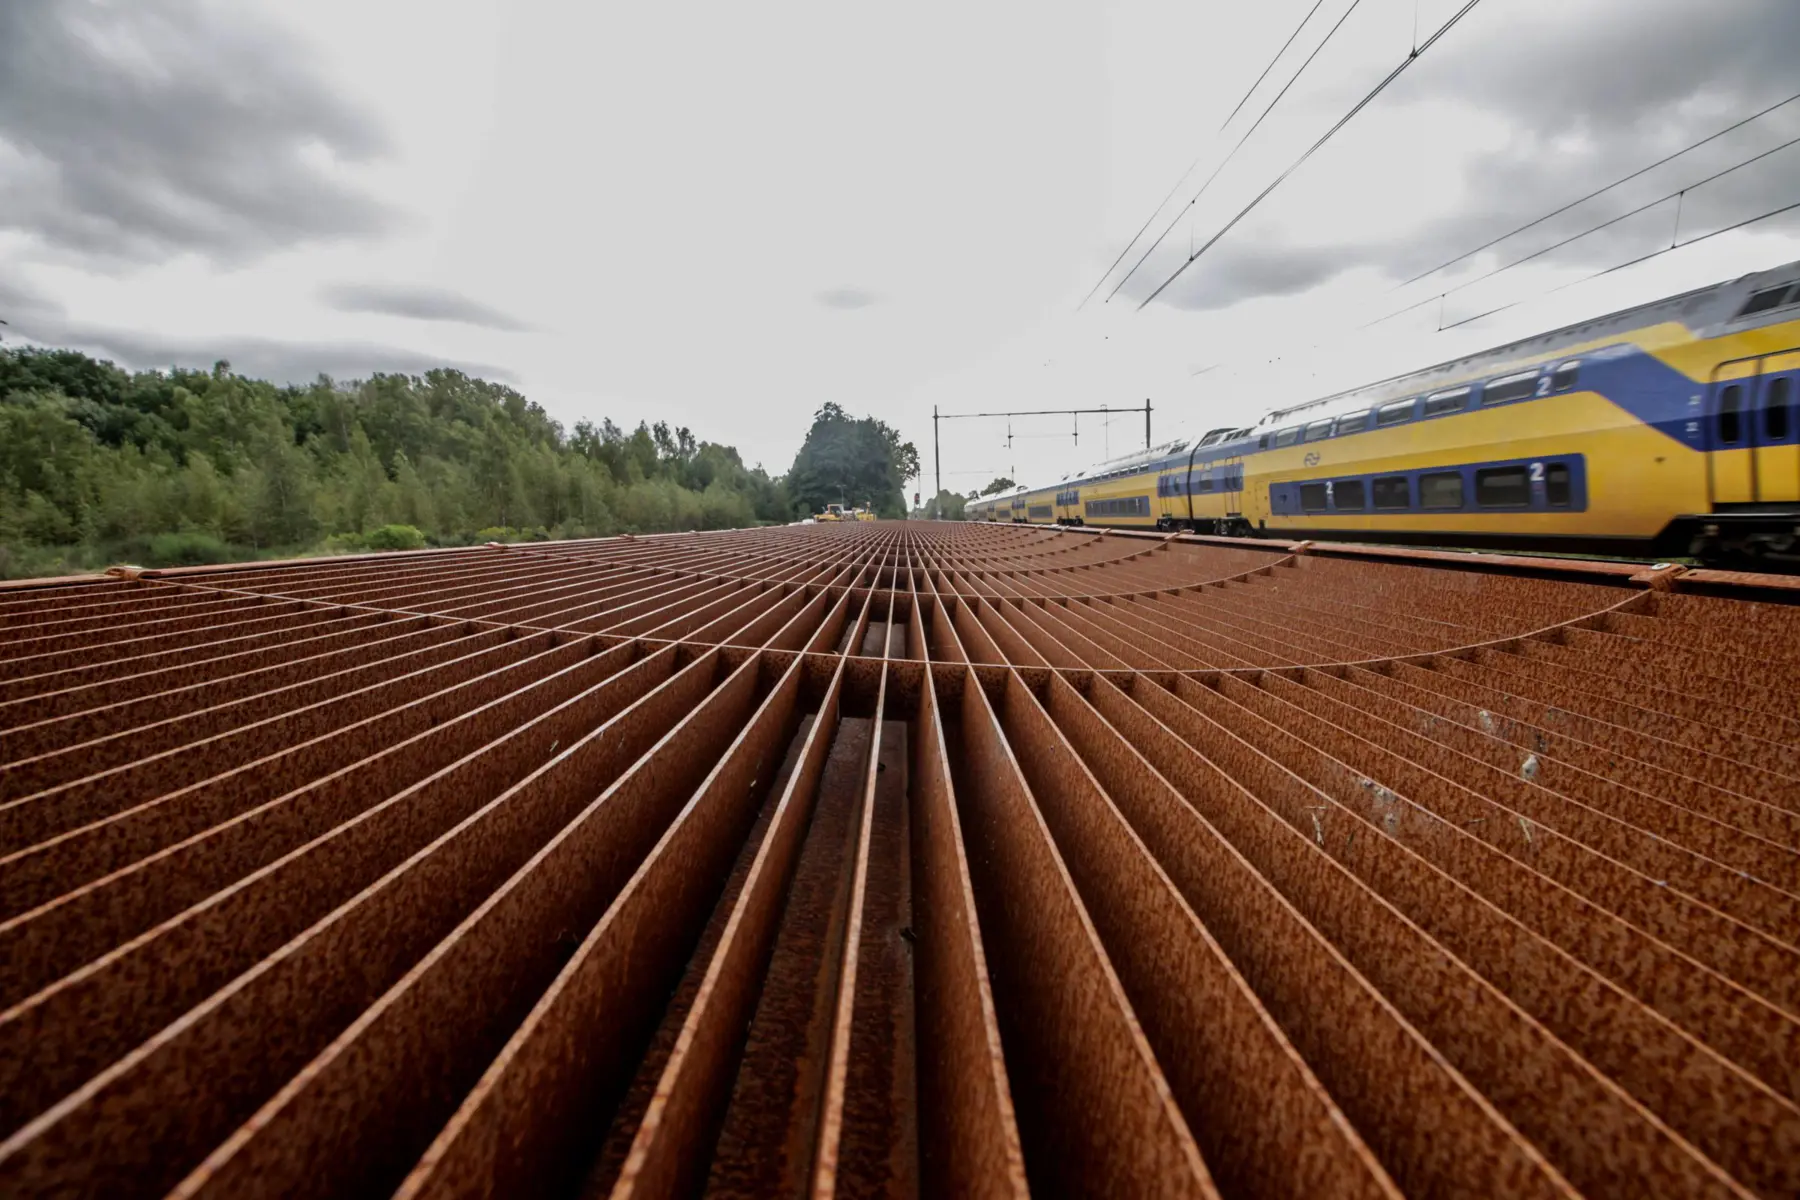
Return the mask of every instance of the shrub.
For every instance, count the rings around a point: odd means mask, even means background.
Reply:
[[[367,539],[361,533],[347,532],[330,535],[323,544],[324,551],[329,554],[352,553],[362,553],[368,549]]]
[[[426,543],[424,533],[414,526],[403,524],[387,524],[369,532],[364,539],[369,549],[381,551],[422,549]]]
[[[152,535],[149,541],[147,566],[173,566],[202,565],[230,561],[236,556],[224,542],[210,534],[190,531]]]

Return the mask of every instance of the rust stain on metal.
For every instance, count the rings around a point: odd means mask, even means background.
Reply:
[[[0,585],[0,1193],[10,1196],[665,1195],[928,1197],[1049,1195],[1800,1195],[1800,586],[1791,578],[1675,567],[1029,527],[881,522],[618,538],[71,577]]]

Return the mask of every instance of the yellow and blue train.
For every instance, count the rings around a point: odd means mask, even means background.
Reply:
[[[1624,555],[1683,556],[1790,566],[1800,559],[1800,261],[1274,412],[1247,428],[1223,428],[1102,464],[1049,485],[971,503],[968,516],[976,520],[1063,524]]]

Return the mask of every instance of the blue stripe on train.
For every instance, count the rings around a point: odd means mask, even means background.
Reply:
[[[1566,454],[1528,459],[1514,459],[1452,464],[1370,474],[1334,476],[1269,484],[1270,515],[1274,516],[1353,514],[1361,516],[1391,516],[1452,513],[1585,512],[1589,501],[1584,455]],[[1522,468],[1527,477],[1529,496],[1527,504],[1485,505],[1479,503],[1477,472]],[[1419,476],[1457,473],[1461,478],[1460,505],[1437,504],[1427,507],[1420,503]],[[1374,480],[1387,480],[1405,478],[1408,504],[1376,507]],[[1342,483],[1359,480],[1363,485],[1364,504],[1359,507],[1338,507],[1337,500]],[[1552,503],[1548,484],[1554,480],[1553,469],[1559,466],[1567,469],[1567,503]],[[1303,505],[1302,486],[1327,485],[1326,506],[1308,509]]]

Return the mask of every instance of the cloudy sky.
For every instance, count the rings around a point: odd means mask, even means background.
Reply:
[[[9,339],[78,346],[138,367],[230,359],[239,370],[288,381],[451,364],[514,383],[561,418],[668,419],[781,471],[822,401],[884,416],[918,444],[931,480],[931,411],[1155,404],[1158,441],[1669,292],[1800,258],[1799,212],[1584,283],[1584,276],[1667,245],[1678,230],[1673,200],[1488,280],[1487,272],[1770,149],[1773,153],[1680,199],[1683,241],[1799,198],[1799,100],[1533,230],[1406,288],[1400,282],[1799,91],[1800,3],[1779,0],[1678,0],[1483,0],[1300,169],[1141,312],[1138,304],[1467,0],[1120,0],[1086,3],[572,5],[558,0],[5,0],[0,3],[0,313]],[[999,471],[1043,479],[1141,440],[1142,416],[1103,419],[1025,418],[959,422],[943,425],[945,485],[967,490]],[[1084,306],[1083,299],[1191,161],[1195,165],[1149,228],[1168,236],[1122,284],[1146,237]],[[1226,117],[1308,10],[1313,16],[1235,118]],[[1356,326],[1422,301],[1417,309],[1363,332]],[[1517,300],[1505,313],[1438,330]]]

